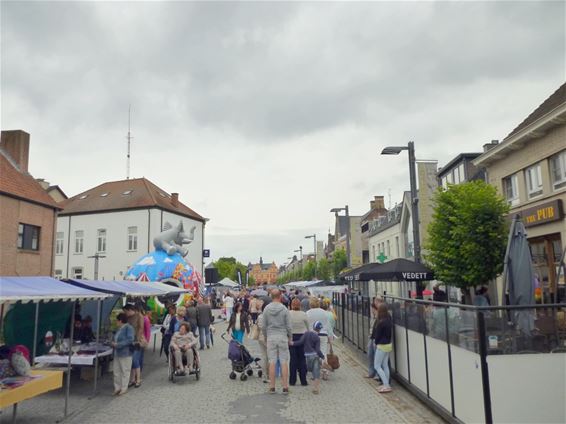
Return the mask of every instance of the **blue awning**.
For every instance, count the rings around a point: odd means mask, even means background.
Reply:
[[[189,291],[164,284],[151,282],[149,283],[145,283],[133,281],[103,281],[87,280],[71,279],[65,281],[70,285],[106,293],[123,296],[143,297],[160,296],[171,294],[178,294]]]
[[[13,303],[19,301],[26,303],[31,302],[47,301],[100,299],[108,297],[106,294],[84,288],[71,285],[51,277],[32,276],[22,277],[8,277],[2,276],[0,279],[0,303]]]

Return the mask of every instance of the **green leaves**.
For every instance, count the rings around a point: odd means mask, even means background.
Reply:
[[[505,249],[507,225],[504,218],[509,209],[504,199],[496,193],[496,188],[482,181],[475,181],[451,186],[447,190],[441,188],[435,193],[433,219],[428,229],[429,241],[425,247],[429,253],[424,257],[434,270],[437,278],[448,284],[463,288],[476,286],[494,278],[502,272]]]
[[[243,279],[242,284],[245,284],[245,277],[247,269],[247,266],[239,262],[233,257],[227,258],[220,258],[212,264],[218,269],[219,280],[222,280],[224,278],[228,278],[234,281],[238,281],[237,271],[240,270]],[[252,282],[250,280],[250,285]]]

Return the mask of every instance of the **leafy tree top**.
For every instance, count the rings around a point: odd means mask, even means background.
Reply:
[[[508,225],[504,217],[510,209],[504,199],[499,195],[494,187],[482,181],[473,181],[451,186],[446,190],[441,188],[435,193],[433,219],[428,229],[429,242],[426,247],[429,253],[424,257],[434,270],[436,277],[446,283],[462,288],[472,287],[483,284],[499,275],[502,271],[507,238]]]

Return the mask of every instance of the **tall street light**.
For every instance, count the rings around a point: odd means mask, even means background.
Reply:
[[[315,281],[317,278],[317,247],[316,234],[312,234],[312,235],[305,236],[305,239],[308,239],[313,238],[314,240],[314,262],[315,266],[314,271],[314,275]]]
[[[409,159],[409,167],[411,199],[413,229],[414,249],[414,258],[415,262],[420,263],[421,259],[420,233],[419,228],[419,216],[418,205],[417,188],[415,166],[416,161],[415,157],[414,142],[410,141],[407,146],[392,146],[384,148],[381,153],[383,155],[398,155],[401,151],[406,150],[408,151]]]
[[[347,263],[347,267],[349,268],[351,267],[350,248],[350,229],[349,208],[347,204],[344,208],[333,208],[329,211],[332,213],[335,213],[336,218],[338,221],[338,213],[342,211],[345,211],[346,218],[347,222],[346,237],[346,245]],[[338,230],[340,227],[340,225],[338,225]]]
[[[303,246],[299,246],[299,249],[295,250],[293,250],[293,252],[302,254],[300,255],[301,259],[299,263],[299,268],[303,273]]]
[[[415,156],[414,141],[409,141],[407,146],[389,146],[383,149],[381,153],[383,155],[398,155],[404,150],[408,150],[409,162],[410,190],[411,192],[411,209],[413,229],[414,257],[414,262],[421,263],[421,257],[420,235],[419,224],[419,216],[418,205],[417,188],[415,167],[416,161]],[[423,286],[417,281],[417,298],[422,298]]]

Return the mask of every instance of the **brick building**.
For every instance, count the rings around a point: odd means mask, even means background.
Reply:
[[[510,206],[509,218],[517,215],[521,217],[526,228],[536,276],[539,281],[546,302],[555,302],[554,294],[557,294],[557,302],[566,299],[566,286],[563,268],[559,278],[557,271],[566,241],[566,218],[564,214],[566,199],[566,84],[564,84],[548,98],[521,123],[500,143],[489,143],[484,146],[484,153],[474,160],[474,164],[485,169],[487,182],[495,186],[506,199]]]
[[[275,284],[277,279],[278,273],[278,268],[274,261],[270,264],[264,263],[262,258],[260,256],[260,262],[255,264],[249,264],[248,267],[250,275],[255,281],[258,284]]]
[[[53,276],[54,248],[54,236],[57,214],[60,209],[58,205],[39,183],[28,173],[30,135],[22,130],[1,131],[0,146],[0,275],[5,276],[41,275],[46,276]]]

